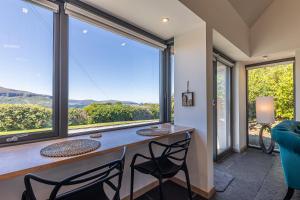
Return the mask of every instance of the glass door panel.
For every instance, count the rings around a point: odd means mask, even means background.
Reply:
[[[214,119],[215,135],[214,133],[215,139],[215,159],[230,150],[232,146],[231,137],[231,68],[225,65],[220,62],[216,61],[214,65],[215,69],[215,77],[214,81],[215,86],[214,97]]]

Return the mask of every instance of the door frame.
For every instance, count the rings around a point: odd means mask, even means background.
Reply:
[[[219,60],[216,56],[213,61],[213,157],[214,161],[216,161],[220,160],[229,155],[233,152],[233,73],[232,66],[230,66],[221,60]],[[227,96],[231,99],[229,99],[230,104],[229,102],[230,109],[229,107],[230,115],[229,120],[230,120],[229,124],[230,138],[230,145],[228,149],[223,152],[219,154],[218,155],[217,148],[217,136],[218,132],[217,123],[217,63],[219,62],[228,67],[230,77],[226,85],[227,91],[228,89],[231,93]],[[222,57],[225,59],[227,58]]]

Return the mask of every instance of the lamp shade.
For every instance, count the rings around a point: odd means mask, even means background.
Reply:
[[[257,97],[256,100],[256,119],[258,123],[265,124],[270,124],[274,122],[275,121],[274,110],[274,98],[269,96],[265,97]]]

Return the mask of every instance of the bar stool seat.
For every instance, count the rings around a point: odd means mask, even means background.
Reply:
[[[134,168],[138,171],[145,174],[150,174],[155,177],[158,178],[161,176],[164,178],[169,178],[175,176],[181,168],[181,166],[177,165],[168,159],[166,158],[161,158],[163,159],[156,158],[157,162],[160,167],[161,171],[161,173],[160,174],[158,170],[156,170],[156,163],[153,161],[149,161],[139,164],[135,165]]]
[[[77,190],[72,190],[62,195],[58,195],[55,199],[56,200],[65,200],[84,199],[94,199],[109,200],[103,188],[103,184],[99,183],[101,184],[96,184],[88,186],[87,186],[80,188],[75,189]],[[85,189],[88,187],[88,190]]]

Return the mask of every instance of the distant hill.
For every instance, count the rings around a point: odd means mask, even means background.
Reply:
[[[26,91],[12,89],[1,87],[0,88],[0,104],[36,104],[48,107],[52,107],[52,96],[40,94],[38,94]],[[102,101],[98,101],[90,99],[86,100],[75,100],[71,99],[70,101],[69,99],[69,107],[76,108],[82,108],[89,105],[93,103],[99,103],[104,104],[109,103],[114,104],[119,102],[123,104],[130,105],[137,105],[137,103],[129,101],[108,100]]]
[[[1,87],[0,88],[0,97],[31,97],[36,96],[51,97],[47,95],[37,94],[30,92],[19,90],[12,89]]]

